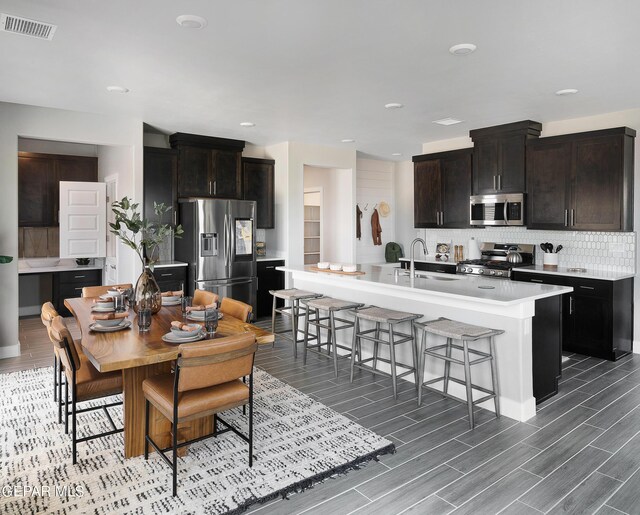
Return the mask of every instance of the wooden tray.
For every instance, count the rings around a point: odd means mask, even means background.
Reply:
[[[360,271],[350,272],[340,271],[336,271],[328,269],[321,269],[317,267],[313,266],[309,268],[311,271],[322,272],[337,274],[342,275],[365,275],[366,273],[367,272]]]

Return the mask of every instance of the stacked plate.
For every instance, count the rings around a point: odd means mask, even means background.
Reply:
[[[111,299],[111,301],[99,300],[92,306],[91,311],[96,312],[113,312],[115,309],[114,303]]]
[[[177,296],[163,296],[162,298],[161,296],[162,305],[165,306],[175,306],[180,304],[181,302],[181,297]]]
[[[204,322],[205,318],[205,311],[190,311],[186,318],[189,320],[193,321]],[[218,312],[218,320],[222,319],[224,314],[219,311]]]
[[[126,318],[121,319],[107,320],[97,320],[88,326],[90,330],[98,332],[113,332],[125,329],[131,327],[131,321]]]
[[[172,327],[170,332],[166,334],[162,337],[163,341],[170,343],[185,343],[194,342],[200,340],[204,337],[204,332],[202,327],[194,325],[188,330],[180,329]]]

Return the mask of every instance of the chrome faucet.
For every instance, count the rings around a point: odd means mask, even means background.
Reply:
[[[410,277],[415,279],[415,265],[414,258],[415,248],[415,244],[419,242],[422,244],[423,250],[425,255],[429,255],[425,241],[421,238],[416,238],[412,241],[411,245],[410,268]]]

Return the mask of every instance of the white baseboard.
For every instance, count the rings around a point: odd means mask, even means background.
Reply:
[[[633,343],[633,347],[632,352],[635,353],[640,354],[640,342],[634,340]]]
[[[39,305],[35,306],[23,306],[19,307],[19,316],[21,317],[26,316],[39,315],[41,311],[41,307],[42,306]]]
[[[0,347],[0,359],[4,359],[9,358],[20,356],[20,343],[10,346]]]

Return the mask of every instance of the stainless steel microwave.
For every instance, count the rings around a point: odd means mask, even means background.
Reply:
[[[504,194],[478,195],[470,197],[470,224],[477,226],[524,226],[524,193],[515,193],[513,194]]]

